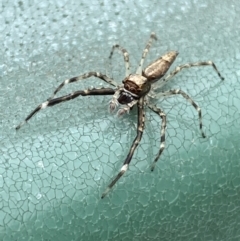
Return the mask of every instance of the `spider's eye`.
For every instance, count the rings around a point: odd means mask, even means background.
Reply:
[[[135,83],[128,80],[126,82],[125,80],[124,87],[125,89],[130,92],[137,95],[139,91],[138,92],[139,86],[135,84]]]

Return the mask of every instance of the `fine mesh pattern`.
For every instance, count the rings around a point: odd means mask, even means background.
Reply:
[[[239,14],[240,8],[238,1],[234,0],[230,4],[215,0],[202,2],[198,1],[140,1],[49,1],[28,2],[3,1],[0,7],[1,16],[0,83],[0,240],[8,241],[19,240],[60,240],[138,240],[240,240],[239,222],[240,164],[239,158],[240,94],[239,80],[240,76],[239,28],[240,24]],[[110,76],[120,83],[125,73],[123,57],[116,52],[110,64],[108,58],[112,45],[118,43],[129,51],[132,71],[136,70],[143,49],[152,31],[156,32],[158,39],[151,48],[145,65],[169,50],[176,50],[180,53],[173,66],[190,62],[213,60],[226,80],[221,81],[211,67],[201,67],[181,71],[165,89],[180,88],[191,96],[202,109],[204,130],[208,138],[203,139],[199,130],[197,112],[181,96],[153,101],[167,113],[166,148],[152,173],[149,168],[159,148],[160,140],[160,118],[148,109],[146,115],[146,128],[141,143],[134,156],[129,169],[105,199],[101,200],[101,194],[120,168],[136,133],[137,114],[135,109],[120,120],[106,111],[111,97],[84,97],[41,111],[17,132],[13,129],[39,104],[46,100],[63,80],[90,71],[99,71]],[[108,85],[95,78],[70,85],[61,90],[58,96],[77,90]]]

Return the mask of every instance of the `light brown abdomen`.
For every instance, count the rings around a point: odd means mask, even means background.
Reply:
[[[169,68],[176,58],[178,54],[178,52],[174,51],[170,51],[153,62],[146,67],[143,72],[143,76],[147,78],[150,81],[158,80],[159,79],[165,75]]]

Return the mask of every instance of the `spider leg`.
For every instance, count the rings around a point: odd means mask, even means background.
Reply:
[[[144,50],[143,49],[142,57],[137,70],[136,73],[137,74],[142,74],[142,70],[143,64],[147,54],[148,53],[153,41],[153,40],[157,40],[156,34],[153,32],[152,34],[151,32],[150,38]]]
[[[107,88],[95,89],[96,88],[89,90],[90,89],[76,91],[67,95],[60,97],[48,100],[44,102],[38,106],[26,117],[24,121],[19,124],[16,128],[16,130],[20,129],[28,120],[32,118],[35,114],[41,110],[54,105],[58,104],[62,102],[68,101],[77,97],[81,95],[81,96],[96,95],[111,95],[115,93],[115,90],[111,88]]]
[[[111,59],[115,49],[119,49],[122,52],[124,59],[126,71],[126,77],[130,75],[130,66],[129,59],[129,55],[126,49],[122,48],[120,45],[116,44],[115,46],[114,44],[110,53],[109,59]]]
[[[159,92],[159,96],[163,97],[166,96],[176,95],[179,94],[183,96],[181,97],[183,97],[197,110],[199,118],[199,127],[203,138],[207,137],[206,136],[203,131],[202,129],[203,125],[202,124],[202,114],[201,109],[194,101],[190,96],[183,91],[179,89],[176,89],[168,91],[160,93]]]
[[[202,62],[190,63],[184,64],[177,67],[173,71],[168,74],[166,78],[162,79],[163,82],[167,82],[178,73],[183,69],[186,68],[188,68],[202,66],[206,66],[211,65],[214,69],[220,78],[221,80],[225,80],[224,79],[221,75],[216,66],[212,61],[204,61],[206,62]]]
[[[111,85],[116,87],[117,85],[117,84],[114,80],[107,76],[99,72],[90,72],[79,76],[73,77],[69,79],[67,79],[60,84],[54,92],[52,96],[49,98],[47,99],[49,100],[53,99],[56,94],[66,85],[70,83],[76,82],[81,80],[89,78],[93,76],[103,80],[107,83]]]
[[[147,104],[149,108],[157,114],[159,115],[162,120],[161,129],[161,133],[160,148],[158,153],[152,165],[151,170],[152,171],[154,170],[156,163],[158,160],[160,156],[165,148],[165,139],[166,123],[166,116],[164,112],[159,108],[154,105],[152,105],[148,103],[149,104]]]
[[[128,167],[132,159],[132,157],[138,145],[141,140],[144,128],[145,115],[144,112],[144,97],[143,97],[139,99],[138,104],[138,122],[137,135],[134,140],[132,144],[129,152],[120,171],[110,184],[109,184],[107,188],[102,194],[101,198],[104,198],[107,194],[128,169]]]

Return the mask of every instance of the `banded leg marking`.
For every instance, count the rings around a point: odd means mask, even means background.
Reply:
[[[54,105],[58,104],[62,102],[68,101],[77,97],[81,95],[81,96],[96,95],[113,95],[115,91],[115,90],[111,88],[107,88],[95,89],[96,88],[89,90],[82,90],[76,91],[67,95],[60,97],[48,100],[44,102],[38,106],[28,115],[24,121],[19,124],[16,128],[16,130],[20,129],[28,120],[32,118],[35,114],[41,110]]]
[[[160,93],[162,97],[163,96],[168,96],[180,94],[181,95],[197,110],[199,118],[199,127],[203,138],[207,137],[206,136],[203,131],[202,128],[203,127],[202,122],[202,114],[201,109],[194,101],[190,96],[183,91],[179,89],[174,89],[176,90],[172,90]]]
[[[162,120],[161,129],[160,134],[161,132],[160,148],[158,153],[152,165],[151,170],[152,171],[154,170],[156,163],[160,157],[162,153],[165,148],[165,140],[166,124],[166,116],[164,112],[159,108],[153,105],[149,104],[147,104],[149,108],[157,114],[159,115]]]
[[[103,80],[104,81],[109,84],[115,87],[117,86],[117,84],[114,80],[107,76],[99,72],[90,72],[79,76],[73,77],[62,82],[57,88],[54,92],[52,96],[49,98],[47,99],[49,100],[53,99],[56,94],[66,85],[70,83],[76,82],[81,80],[89,78],[93,76]]]
[[[161,81],[167,82],[183,69],[186,68],[196,67],[201,66],[207,66],[211,65],[214,69],[218,75],[221,80],[224,80],[224,77],[222,77],[215,64],[211,61],[204,61],[206,62],[202,62],[190,63],[184,64],[177,67],[165,78]]]
[[[142,74],[142,70],[144,61],[147,55],[152,44],[153,40],[157,40],[156,34],[153,32],[152,34],[151,32],[150,38],[144,50],[143,49],[142,57],[137,70],[136,73],[137,74]]]
[[[110,54],[109,59],[111,59],[115,49],[118,49],[122,52],[124,59],[126,71],[126,77],[130,75],[130,66],[129,59],[129,55],[126,49],[123,48],[119,45],[117,44],[113,46],[111,51]]]
[[[144,97],[142,97],[138,102],[138,120],[137,135],[134,140],[131,147],[129,152],[120,171],[110,184],[109,184],[107,188],[102,194],[101,198],[104,198],[107,194],[128,169],[128,167],[132,159],[134,153],[138,145],[141,140],[144,128],[145,119],[144,108]]]

